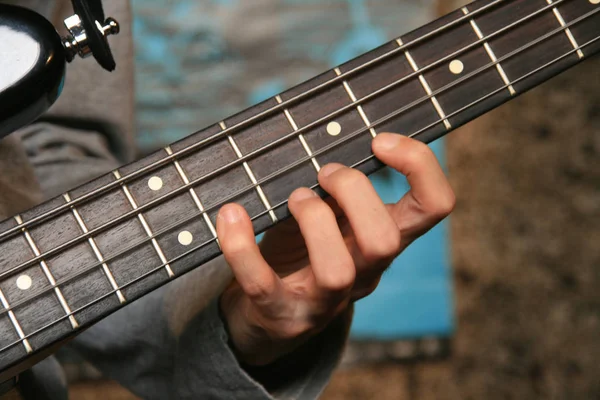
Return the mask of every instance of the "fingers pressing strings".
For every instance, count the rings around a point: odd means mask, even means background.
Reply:
[[[264,259],[256,243],[252,224],[244,208],[237,204],[227,204],[220,210],[217,220],[217,232],[225,259],[231,267],[238,283],[248,297],[259,304],[267,304],[280,294],[282,285],[280,279]]]
[[[389,211],[402,234],[401,251],[417,238],[428,231],[447,216],[448,216],[455,206],[455,195],[435,155],[427,145],[400,135],[382,133],[373,140],[373,152],[382,162],[406,176],[411,189],[394,205],[388,206]]]
[[[329,164],[322,169],[319,175],[320,184],[337,202],[344,213],[351,227],[365,264],[371,264],[389,260],[398,254],[400,243],[400,231],[368,178],[359,171],[339,164]]]
[[[304,187],[295,191],[290,197],[289,205],[290,211],[298,223],[308,251],[311,266],[314,277],[316,294],[328,301],[333,302],[340,301],[346,297],[354,284],[355,274],[355,266],[342,235],[339,229],[335,215],[329,206],[311,190]]]

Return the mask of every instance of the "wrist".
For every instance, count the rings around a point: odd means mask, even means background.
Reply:
[[[270,334],[257,322],[258,318],[254,314],[248,299],[238,290],[234,289],[224,291],[219,300],[219,315],[228,338],[228,344],[239,363],[251,367],[258,367],[267,366],[293,351],[315,333],[308,333],[301,335],[287,338],[276,337]]]

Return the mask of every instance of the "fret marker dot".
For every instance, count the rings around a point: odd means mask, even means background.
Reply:
[[[161,178],[156,176],[153,177],[148,180],[148,185],[151,190],[156,191],[160,190],[163,186],[163,182]]]
[[[600,0],[589,0],[591,4],[600,4]]]
[[[178,238],[179,243],[184,246],[187,246],[191,244],[193,240],[193,236],[191,232],[187,231],[183,231],[179,233]]]
[[[336,136],[340,134],[342,130],[342,129],[341,125],[337,122],[332,122],[328,124],[327,129],[328,134],[332,136]]]
[[[454,60],[450,63],[449,68],[452,73],[457,75],[462,73],[464,70],[464,65],[462,61],[458,60]]]
[[[18,288],[22,290],[28,290],[32,285],[32,278],[27,275],[22,275],[17,278],[17,279],[16,283]]]

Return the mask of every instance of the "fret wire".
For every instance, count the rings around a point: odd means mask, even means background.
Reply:
[[[512,82],[517,83],[539,72],[555,63],[560,61],[575,52],[575,49],[554,60],[549,62],[544,65]],[[452,113],[448,117],[450,118],[489,98],[507,88],[508,84],[502,87]],[[337,142],[326,146],[318,151],[320,155],[338,146],[358,135],[367,131],[365,129],[361,129],[343,138]],[[306,160],[300,160],[295,163],[262,179],[261,183],[266,182],[278,176],[278,173],[285,173],[287,170],[292,169]],[[187,252],[171,260],[172,263],[211,243],[215,239],[211,239],[191,249]],[[441,120],[439,120],[408,136],[412,138],[441,122]],[[392,113],[392,114],[377,121],[373,125],[377,125],[385,122],[399,113]],[[600,10],[596,10],[585,15],[573,21],[572,24],[576,23],[596,13]],[[504,56],[501,61],[527,48],[527,46],[523,46],[522,48]],[[352,165],[355,167],[372,159],[374,156],[372,155]],[[600,40],[600,36],[584,44],[581,48],[588,46]],[[269,209],[251,218],[252,221],[267,214]],[[73,279],[88,271],[84,270],[67,279],[66,281]],[[271,208],[273,210],[286,204],[286,200]],[[176,224],[163,230],[161,234],[177,226],[178,225]],[[471,76],[467,75],[460,79],[466,79],[475,75],[478,71],[474,71]],[[20,302],[13,307],[19,306],[32,298]],[[148,272],[148,274],[155,272],[163,266],[159,266],[154,270]],[[448,87],[458,83],[456,82],[438,90],[444,90]],[[133,250],[135,247],[123,250],[122,253]],[[243,193],[241,190],[240,192],[230,197],[233,198]],[[253,186],[249,186],[246,190],[253,190]],[[562,29],[557,29],[553,34],[560,32]],[[178,224],[183,224],[189,220],[178,222]],[[318,184],[310,188],[315,188],[319,186]],[[112,257],[117,257],[122,254],[118,254]],[[137,279],[142,279],[145,275]],[[40,295],[44,293],[39,293],[35,295]],[[189,218],[193,218],[197,215],[195,215]],[[136,282],[130,282],[131,285]],[[545,36],[550,36],[550,33]],[[146,243],[144,242],[138,244]]]
[[[514,84],[526,79],[552,65],[575,53],[574,49],[528,73],[512,82]],[[505,89],[508,85],[505,86],[483,97],[448,115],[449,118],[468,109]],[[178,256],[174,257],[170,262],[175,262],[212,243],[216,239],[208,239],[208,240]],[[124,288],[134,284],[162,268],[164,266],[159,266],[154,269],[147,272],[143,275],[130,281],[123,285]],[[72,312],[78,312],[92,306],[113,293],[111,292],[100,297]],[[57,320],[50,323],[25,337],[26,338],[36,334],[62,321],[66,317],[62,317]],[[355,168],[375,158],[375,155],[370,155],[352,165],[350,168]],[[600,40],[600,36],[589,41],[579,48],[583,48],[592,44]],[[21,342],[17,341],[7,345],[0,349],[0,353]],[[250,219],[255,220],[267,214],[269,210],[265,210]],[[414,137],[428,129],[427,127],[408,136],[409,137]],[[285,200],[274,206],[273,210],[286,204],[289,200]],[[313,190],[321,186],[317,183],[310,187]],[[339,140],[343,142],[351,138],[347,136]],[[363,133],[368,130],[363,129],[354,133]],[[434,126],[442,121],[440,120],[429,126]]]
[[[108,184],[101,189],[100,188],[84,195],[74,201],[76,203],[83,201],[100,193],[105,189],[110,189],[123,180],[133,178],[143,173],[151,170],[164,164],[173,158],[167,158],[157,161],[130,174],[125,178]],[[402,49],[398,48],[378,57],[371,61],[344,73],[343,76],[349,76],[361,70],[394,54]],[[404,45],[404,48],[410,47],[429,37],[455,25],[464,19],[458,19]],[[211,143],[221,137],[222,132],[213,137],[203,140],[177,152],[173,155],[179,156],[187,153],[198,147]],[[545,7],[511,24],[488,36],[490,38],[498,35],[526,20],[535,16],[549,8]],[[295,97],[284,102],[286,105],[295,101],[338,80],[335,78]],[[274,107],[237,124],[227,129],[229,131],[267,115],[271,111],[277,109]],[[59,212],[63,210],[63,206],[60,206],[55,209],[47,212],[28,221],[26,224],[31,224],[36,223],[45,218],[54,212]],[[475,11],[472,15],[476,15],[506,0],[497,0],[496,2],[488,4]],[[447,60],[449,56],[423,68],[423,70],[435,67],[440,63]],[[15,231],[11,228],[0,234],[0,240]],[[325,119],[333,116],[346,110],[348,108],[342,108],[327,116],[323,117]],[[454,56],[463,52],[471,48],[472,45],[459,50],[450,56]],[[568,0],[556,0],[554,4],[556,5]],[[305,129],[313,126],[308,125],[300,130]]]
[[[69,320],[73,329],[79,329],[79,324],[75,318],[71,313],[71,310],[60,289],[57,287],[55,279],[47,265],[46,260],[41,260],[40,263],[41,268],[48,282],[53,288],[56,295],[65,313],[69,316]],[[40,256],[40,252],[31,235],[27,229],[23,227],[22,231],[27,242],[35,256]],[[14,218],[19,226],[23,226],[23,221],[20,215],[16,215]]]
[[[513,81],[510,84],[514,85],[540,72],[558,62],[575,53],[577,49],[574,49],[555,59],[550,61],[543,65]],[[482,102],[499,93],[509,86],[505,85],[497,89],[490,93],[459,109],[448,115],[449,118],[467,110],[472,107]],[[439,123],[440,121],[433,123],[413,134],[409,135],[411,138],[422,133]],[[600,40],[600,36],[589,41],[580,47],[581,49],[594,43]],[[600,11],[600,8],[587,14],[586,15],[590,16]],[[562,28],[557,30],[562,32]],[[364,160],[361,162],[365,162],[369,160]]]
[[[28,340],[25,336],[23,331],[16,317],[3,293],[0,288],[0,301],[5,309],[8,310],[8,315],[15,330],[20,338],[21,339],[15,343],[23,342],[22,343],[27,353],[32,353],[33,350]],[[3,348],[0,353],[5,350]]]
[[[547,66],[559,61],[568,55],[572,53],[573,52],[568,52],[568,53],[557,59],[552,61],[522,77],[519,80],[525,79],[527,77],[547,67]],[[587,46],[597,41],[600,38],[596,38],[585,44],[583,47]],[[578,20],[580,20],[590,15],[595,13],[595,11],[587,14]],[[470,107],[471,105],[465,107],[465,109]],[[458,110],[457,113],[462,111],[463,110]],[[10,346],[4,347],[6,348],[11,346],[13,345],[8,345]],[[478,100],[483,102],[483,99]],[[372,156],[367,158],[369,159],[373,157]],[[0,351],[2,351],[5,349],[1,349]],[[55,321],[55,323],[57,322],[59,321]],[[575,22],[574,20],[573,23]],[[410,135],[413,136],[415,135]],[[19,342],[14,342],[17,343]]]
[[[358,100],[351,88],[347,80],[343,80],[343,85],[346,91],[353,103],[357,102]],[[359,104],[356,108],[358,112],[366,126],[370,126],[371,124],[369,119],[363,109],[362,105]],[[370,128],[370,133],[374,139],[377,135],[377,134],[374,128]],[[335,68],[334,71],[338,77],[342,75],[340,68]]]
[[[310,158],[313,165],[318,174],[319,170],[320,172],[321,167],[316,158],[312,157],[313,153],[305,139],[303,134],[299,132],[298,137],[305,151]],[[295,132],[297,132],[299,129],[296,123],[291,114],[287,108],[285,108],[284,111],[285,116]],[[283,103],[281,98],[278,94],[275,98],[279,104]]]
[[[513,85],[543,70],[576,52],[575,49],[541,66],[527,74],[512,82]],[[508,84],[501,88],[448,115],[449,118],[468,109],[507,88]],[[207,245],[211,244],[216,239],[209,239],[203,243],[170,260],[171,263],[189,255]],[[147,272],[143,275],[123,285],[124,288],[134,284],[144,278],[157,271],[164,266],[159,266],[154,269]],[[114,291],[100,297],[72,312],[75,313],[86,309],[101,301],[113,293]],[[42,331],[62,321],[66,317],[62,317],[57,320],[48,324],[23,338],[25,339]],[[352,165],[351,168],[355,168],[376,157],[371,155]],[[22,341],[20,340],[4,346],[6,347],[0,349],[1,353]],[[600,36],[589,41],[579,48],[583,48],[592,44],[600,40]],[[251,218],[251,220],[255,220],[267,214],[269,210],[266,210]],[[284,200],[271,209],[273,210],[286,204],[288,200]],[[427,127],[408,136],[414,137],[428,129]],[[351,138],[347,136],[341,139],[340,142],[344,142]],[[311,187],[312,190],[321,186],[317,183]],[[363,133],[367,130],[363,129],[354,133]],[[439,120],[430,126],[442,122]],[[6,304],[4,308],[9,308]],[[12,311],[8,310],[9,314]],[[0,300],[6,301],[1,298]]]
[[[504,69],[498,61],[497,63],[497,58],[493,50],[486,40],[483,45],[488,55],[493,62],[496,62],[496,68],[500,76],[503,81],[508,87],[509,92],[512,96],[516,95],[516,91],[511,83],[510,85],[510,80],[507,75]],[[484,35],[477,24],[473,18],[470,19],[470,24],[479,39],[482,40],[484,39]],[[467,7],[463,7],[462,12],[466,15],[470,13]]]
[[[572,45],[574,49],[577,49],[577,54],[580,59],[584,58],[584,54],[580,48],[570,29],[567,27],[564,19],[557,7],[553,7],[553,12],[560,25],[565,28],[565,34],[569,40]],[[548,4],[553,4],[553,0],[546,0]]]
[[[242,165],[252,183],[255,187],[258,194],[262,202],[266,209],[271,209],[270,203],[265,194],[262,188],[258,183],[256,178],[254,174],[250,168],[247,162],[244,161]],[[228,140],[238,158],[242,160],[243,156],[237,144],[231,135],[227,135]],[[269,214],[273,222],[276,223],[278,220],[274,212],[270,210]],[[219,124],[222,129],[227,130],[225,122],[220,122]]]
[[[155,251],[160,259],[165,265],[165,269],[169,277],[169,278],[173,278],[174,274],[163,252],[155,238],[154,239],[153,234],[145,218],[140,211],[137,216],[144,230],[150,239]],[[131,194],[126,184],[122,184],[122,189],[124,193],[134,210],[138,210],[138,206],[135,200]],[[119,171],[113,171],[113,175],[118,179],[121,177]]]
[[[201,213],[219,248],[221,248],[220,244],[215,227],[207,213],[205,211],[204,207],[197,194],[194,188],[190,188],[189,192],[195,204],[198,208]],[[185,172],[181,166],[178,160],[174,160],[174,164],[184,184],[189,185],[190,181]],[[170,146],[166,146],[165,150],[169,155],[174,154]]]
[[[112,182],[101,188],[96,189],[77,198],[72,204],[62,205],[39,215],[26,222],[27,226],[36,224],[50,217],[54,214],[64,211],[69,207],[89,200],[118,185],[123,181],[128,181],[144,173],[149,172],[169,162],[175,157],[182,156],[194,150],[219,139],[226,132],[222,132],[210,138],[200,141],[181,150],[166,158],[152,163],[129,174],[120,180]],[[387,58],[392,56],[403,49],[398,48],[381,55],[370,61],[344,73],[340,77],[336,77],[294,97],[289,99],[277,106],[273,107],[228,128],[227,132],[244,127],[248,124],[263,118],[285,106],[296,102],[328,86],[333,84],[344,77],[349,77]],[[403,48],[409,48],[425,40],[457,25],[463,22],[464,18],[459,18],[405,44]],[[500,4],[507,0],[496,0],[475,11],[474,15],[482,13]],[[12,228],[10,228],[0,233],[0,240],[19,231]],[[568,0],[555,0],[555,5]],[[429,66],[432,68],[438,64],[433,64]],[[535,13],[527,17],[534,17]],[[499,30],[496,34],[500,34]],[[469,50],[465,48],[463,51]]]
[[[452,127],[436,97],[432,94],[432,90],[429,85],[422,73],[418,74],[418,78],[423,88],[430,98],[431,101],[438,114],[442,120],[447,130],[451,130]],[[419,73],[420,69],[413,58],[407,49],[404,53],[415,73]],[[401,48],[403,45],[402,39],[397,39],[396,42]]]
[[[88,242],[94,254],[98,260],[101,264],[102,269],[104,273],[116,294],[119,301],[122,304],[126,303],[126,298],[125,298],[116,281],[97,245],[93,237],[89,237]],[[74,216],[80,228],[84,234],[89,232],[87,226],[75,206],[72,206],[71,209]],[[66,193],[62,196],[68,204],[71,200],[70,195]],[[97,265],[93,266],[97,268]]]
[[[503,61],[520,53],[530,47],[547,39],[557,33],[562,32],[563,28],[558,28],[510,53],[503,56],[497,62]],[[480,73],[485,71],[487,67],[495,66],[495,63],[491,63],[486,66],[481,68],[473,73],[467,74],[454,82],[434,92],[434,94],[438,94],[461,83],[466,80]],[[430,97],[426,96],[412,103],[387,117],[392,117],[410,109],[423,101],[427,101]],[[571,26],[595,14],[600,10],[596,9],[587,13],[572,21],[567,26]],[[0,274],[0,278],[5,276],[18,270],[18,269],[28,265],[26,262],[25,265],[20,265],[5,272]],[[291,137],[289,134],[287,137],[281,138],[268,145],[264,146],[262,150],[266,149],[278,144],[282,141]],[[204,178],[208,178],[221,170],[216,170],[190,183],[193,185]],[[254,155],[253,153],[260,153],[256,151],[243,157],[248,158]],[[179,189],[172,192],[173,195],[179,193]],[[127,213],[122,218],[128,217],[132,213]],[[515,24],[523,21],[527,17],[515,22]],[[151,205],[154,202],[151,202],[142,207]],[[240,194],[234,194],[232,198],[236,197]],[[95,229],[96,230],[103,228],[103,226]],[[223,169],[227,167],[227,165],[220,168]],[[589,45],[589,43],[581,47]],[[387,88],[383,88],[380,90],[384,90]],[[377,121],[374,125],[378,125]],[[362,99],[365,100],[368,96]],[[243,191],[239,192],[243,194]],[[167,197],[168,195],[162,196]],[[188,186],[187,184],[184,188]],[[388,86],[394,85],[392,84]]]

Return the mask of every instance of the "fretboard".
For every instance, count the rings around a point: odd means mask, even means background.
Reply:
[[[125,166],[0,224],[0,371],[14,365],[53,344],[72,335],[140,297],[220,255],[215,229],[218,210],[225,203],[236,202],[244,206],[252,218],[257,235],[290,216],[285,200],[298,187],[311,187],[318,191],[317,174],[320,168],[330,162],[342,163],[370,174],[383,166],[371,153],[371,140],[380,132],[400,133],[429,143],[600,51],[600,5],[597,0],[480,0],[262,103],[192,135],[137,162]]]

